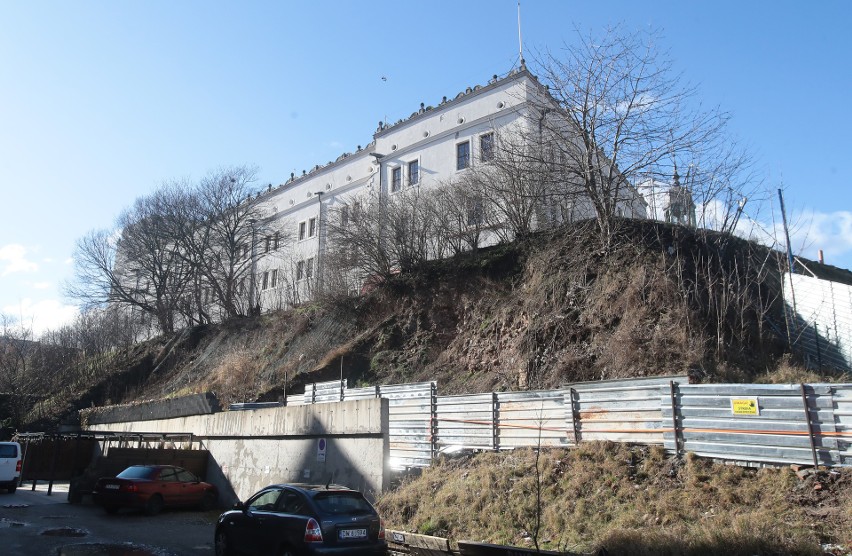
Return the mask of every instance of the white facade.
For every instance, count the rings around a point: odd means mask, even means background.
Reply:
[[[680,185],[676,175],[673,184],[671,184],[653,179],[649,179],[635,186],[647,203],[647,217],[655,220],[694,227],[696,226],[696,209],[690,190]]]
[[[264,238],[259,240],[256,263],[256,285],[262,309],[272,309],[288,305],[285,289],[291,298],[294,290],[301,301],[310,299],[311,278],[320,271],[326,246],[325,221],[330,213],[366,194],[392,195],[413,187],[427,188],[450,182],[461,173],[482,164],[483,149],[497,136],[516,132],[518,126],[529,126],[527,110],[533,95],[542,95],[540,84],[523,67],[500,79],[495,77],[486,85],[469,88],[452,99],[445,98],[436,106],[422,106],[408,118],[389,125],[379,125],[370,144],[323,166],[319,166],[276,187],[271,186],[259,195],[260,207],[269,219],[267,225],[289,241],[281,241],[282,248],[267,250]],[[577,203],[571,210],[571,219],[593,217],[591,203]],[[629,202],[620,213],[626,216],[645,217],[644,203]],[[458,156],[467,150],[468,168],[459,169]]]

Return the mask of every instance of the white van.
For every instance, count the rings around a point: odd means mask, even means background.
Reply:
[[[16,442],[0,442],[0,488],[6,488],[10,493],[14,493],[19,483],[22,465],[21,446]]]

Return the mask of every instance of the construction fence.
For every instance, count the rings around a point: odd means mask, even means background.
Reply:
[[[784,298],[787,309],[787,325],[791,347],[801,354],[812,367],[836,369],[847,372],[852,371],[852,286],[808,276],[794,274],[784,277]]]
[[[688,453],[745,464],[852,466],[852,384],[792,384],[786,385],[730,384],[691,385],[683,375],[569,384],[553,390],[438,396],[436,382],[357,388],[348,388],[345,380],[307,385],[304,396],[287,403],[325,403],[376,397],[389,399],[390,468],[397,470],[427,467],[438,455],[471,450],[507,450],[525,447],[568,447],[595,440],[663,446],[672,453]]]

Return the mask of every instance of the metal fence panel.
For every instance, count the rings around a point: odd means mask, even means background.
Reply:
[[[525,392],[502,392],[496,394],[496,413],[497,417],[496,428],[496,445],[498,449],[505,448],[549,446],[563,446],[568,444],[569,430],[566,421],[565,400],[563,391],[529,391]]]
[[[840,459],[840,465],[848,466],[852,466],[852,384],[838,384],[831,386],[833,405],[833,409],[835,420],[835,432],[837,440],[838,450],[838,455]]]
[[[433,435],[433,414],[437,387],[434,381],[401,385],[384,385],[377,387],[380,397],[389,399],[389,425],[390,467],[395,470],[400,470],[413,467],[419,468],[431,466],[433,455],[432,439]]]
[[[677,436],[671,431],[664,432],[665,448],[674,451],[689,451],[701,456],[741,461],[810,464],[832,465],[839,461],[835,432],[835,420],[830,388],[824,385],[807,385],[710,384],[706,385],[677,385],[674,408],[666,404],[671,398],[661,392],[660,399],[664,421],[677,415],[678,429]]]
[[[852,371],[852,286],[802,275],[784,276],[784,298],[790,312],[795,307],[795,319],[790,323],[793,336],[793,346],[808,359],[818,365],[832,367],[847,371]]]
[[[348,388],[344,390],[344,400],[355,400],[372,399],[380,397],[379,386],[367,386],[369,387],[353,388]]]
[[[577,441],[605,440],[619,442],[633,442],[647,444],[664,444],[663,432],[673,429],[672,419],[664,420],[661,409],[661,391],[669,391],[671,382],[687,382],[686,376],[666,376],[631,379],[608,380],[588,383],[578,383],[567,385],[566,399],[573,401],[572,407],[574,414],[573,422]]]
[[[739,462],[786,464],[852,465],[852,384],[773,385],[743,384],[690,385],[683,376],[573,383],[560,390],[488,393],[437,397],[435,382],[400,385],[387,385],[348,389],[345,382],[334,381],[307,386],[305,396],[293,400],[311,403],[334,401],[334,396],[347,400],[383,397],[389,400],[389,436],[391,469],[429,466],[437,451],[451,451],[459,448],[493,450],[543,446],[569,446],[582,441],[603,440],[664,445],[668,450]]]
[[[495,396],[491,393],[481,394],[446,396],[438,396],[436,400],[436,426],[437,430],[436,443],[439,450],[450,448],[494,449],[495,438],[493,427]]]
[[[343,393],[347,386],[347,379],[318,383],[306,384],[304,397],[307,404],[314,403],[323,403],[338,402],[343,400]]]

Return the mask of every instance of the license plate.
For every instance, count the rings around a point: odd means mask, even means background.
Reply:
[[[367,537],[367,529],[345,529],[339,531],[339,539],[362,539]]]
[[[119,485],[115,484],[108,484],[103,488],[113,490],[117,490],[121,487]]]

